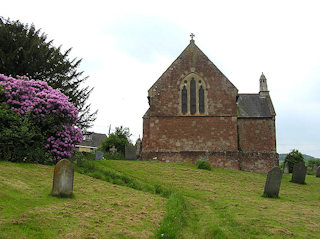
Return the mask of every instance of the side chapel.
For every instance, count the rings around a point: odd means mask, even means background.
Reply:
[[[153,85],[148,92],[149,108],[143,117],[143,132],[141,160],[158,160],[168,162],[190,162],[194,163],[199,160],[206,160],[214,167],[233,169],[266,173],[273,167],[279,165],[278,156],[276,149],[275,112],[269,93],[267,85],[267,80],[263,73],[260,78],[260,91],[256,94],[239,94],[237,89],[228,79],[208,58],[198,47],[193,39],[192,33],[190,43],[180,55]]]

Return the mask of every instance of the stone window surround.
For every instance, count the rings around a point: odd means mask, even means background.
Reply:
[[[199,74],[195,73],[192,72],[187,75],[181,79],[179,90],[179,103],[180,101],[179,108],[179,114],[183,116],[203,116],[208,115],[208,102],[207,98],[208,92],[208,85],[205,81]],[[190,113],[190,82],[193,78],[194,79],[196,84],[196,112],[194,113]],[[204,92],[204,113],[200,113],[199,110],[199,90],[202,85]],[[182,91],[184,87],[185,86],[187,90],[187,113],[183,113],[182,110]]]

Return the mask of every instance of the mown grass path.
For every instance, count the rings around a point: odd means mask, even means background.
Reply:
[[[210,171],[195,169],[193,165],[153,162],[129,161],[100,161],[98,167],[108,167],[150,184],[160,184],[178,191],[183,194],[189,204],[187,225],[184,229],[183,238],[301,238],[320,238],[320,179],[313,176],[307,176],[305,185],[290,183],[291,175],[283,175],[279,199],[266,198],[262,197],[266,176],[265,174],[236,171],[221,169],[214,169]]]
[[[33,164],[17,164],[6,162],[0,162],[0,238],[92,238],[151,238],[159,227],[166,210],[166,198],[139,191],[129,188],[115,185],[83,175],[76,173],[74,185],[75,198],[57,198],[49,195],[52,188],[53,167]]]

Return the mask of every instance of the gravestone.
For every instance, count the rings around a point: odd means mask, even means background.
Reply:
[[[141,137],[139,137],[136,142],[136,154],[137,158],[140,158],[142,146],[142,142],[140,138]]]
[[[136,154],[136,150],[135,146],[131,145],[127,145],[126,147],[125,145],[125,159],[128,160],[135,160],[137,159]]]
[[[320,165],[317,169],[316,173],[316,177],[320,177]]]
[[[103,152],[99,151],[96,151],[95,158],[95,160],[101,160],[102,159],[104,155],[103,156]]]
[[[304,162],[299,162],[295,164],[294,165],[292,174],[292,178],[291,182],[292,182],[300,184],[305,184],[306,171],[306,167]]]
[[[315,165],[313,167],[313,173],[316,174],[318,167],[319,166]]]
[[[117,150],[115,147],[116,146],[111,146],[113,147],[108,150],[112,153],[112,154],[118,151]]]
[[[278,167],[273,167],[272,170],[271,170],[268,172],[264,190],[264,196],[269,197],[275,198],[278,197],[281,183],[282,176],[282,172],[280,168]]]
[[[74,167],[70,161],[66,159],[61,159],[56,165],[54,171],[52,194],[52,195],[57,196],[71,196],[73,192],[74,171]]]
[[[284,174],[289,174],[289,166],[288,162],[285,162],[284,167]]]

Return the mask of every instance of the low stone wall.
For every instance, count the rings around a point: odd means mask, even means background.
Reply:
[[[278,153],[252,152],[248,152],[226,151],[221,152],[199,151],[178,151],[174,152],[170,151],[151,151],[147,152],[142,150],[141,156],[141,160],[145,160],[150,161],[156,160],[164,162],[179,162],[194,163],[199,160],[204,159],[208,161],[213,167],[247,171],[253,172],[266,173],[274,167],[279,165],[278,157]]]

